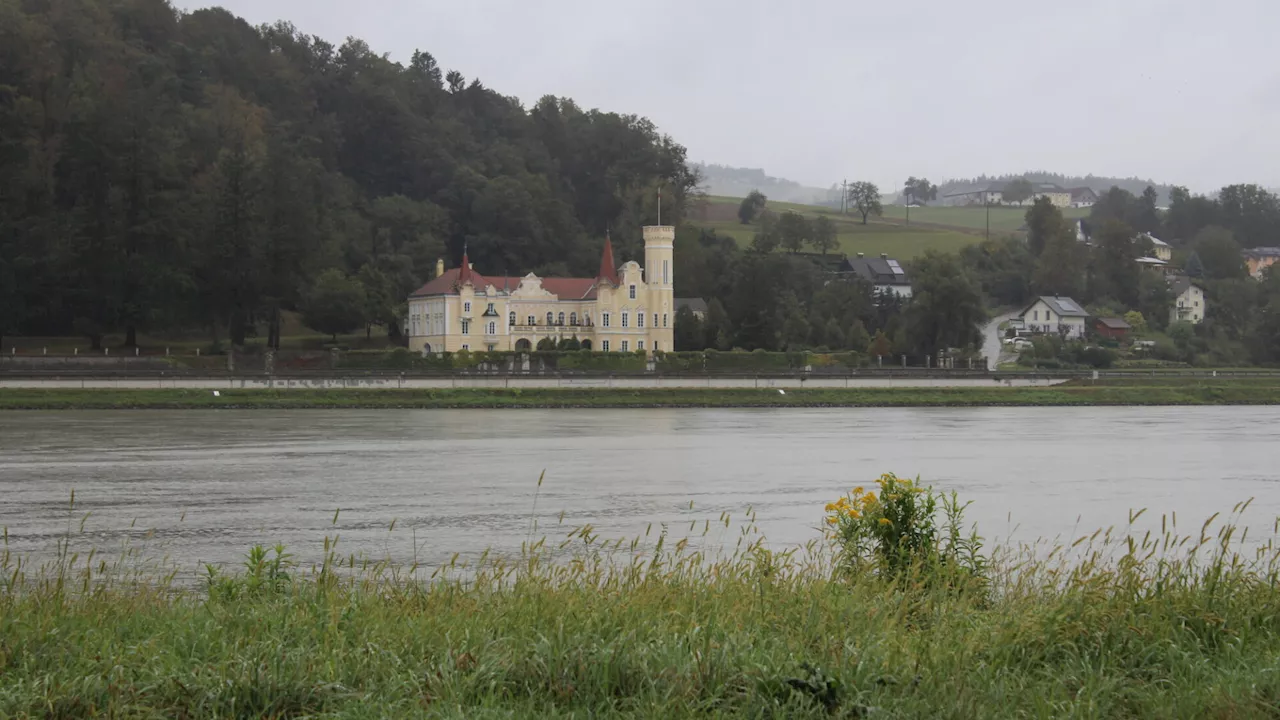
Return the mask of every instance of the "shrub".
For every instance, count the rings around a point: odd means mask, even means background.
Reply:
[[[981,576],[985,562],[980,553],[981,541],[975,532],[966,537],[962,535],[963,509],[953,492],[949,497],[913,481],[887,473],[877,479],[878,491],[865,491],[863,487],[855,487],[851,492],[826,506],[828,527],[839,556],[841,569],[853,576],[871,572],[893,577],[911,569],[931,573],[944,567],[955,568],[973,576]],[[940,508],[945,518],[943,532],[939,533],[936,518]]]

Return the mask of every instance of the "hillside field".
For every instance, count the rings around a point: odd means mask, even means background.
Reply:
[[[967,245],[981,241],[983,235],[970,228],[963,229],[917,225],[907,226],[900,222],[871,219],[865,226],[858,215],[841,215],[837,209],[815,206],[769,201],[768,208],[775,212],[793,211],[810,218],[825,215],[836,224],[839,244],[837,252],[853,255],[860,252],[870,255],[886,253],[900,260],[909,260],[931,249],[947,252],[954,252]],[[690,224],[714,230],[719,234],[733,237],[742,246],[749,245],[758,229],[758,224],[743,225],[737,218],[737,209],[741,199],[722,197],[711,197],[703,207],[694,209],[690,214]]]
[[[910,209],[910,217],[912,224],[921,223],[982,231],[986,230],[987,212],[983,207],[951,206],[927,206]],[[1002,207],[990,207],[990,225],[993,235],[998,232],[1002,234],[1017,232],[1025,223],[1026,207]],[[884,220],[894,222],[905,222],[907,209],[899,204],[884,207]],[[1063,216],[1070,220],[1087,217],[1090,212],[1089,208],[1062,208]]]

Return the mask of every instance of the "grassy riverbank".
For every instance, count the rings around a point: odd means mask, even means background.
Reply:
[[[216,577],[198,590],[174,589],[163,579],[116,575],[90,558],[40,572],[19,568],[11,557],[0,562],[0,717],[669,717],[1126,717],[1273,718],[1280,709],[1280,607],[1274,549],[1243,560],[1218,551],[1235,545],[1230,531],[1179,546],[1199,560],[1181,561],[1163,549],[1181,542],[1172,536],[1086,551],[1078,563],[997,561],[980,583],[941,571],[886,578],[837,574],[830,554],[778,555],[755,546],[717,563],[671,548],[609,555],[584,532],[572,540],[581,550],[575,562],[553,564],[534,557],[472,568],[471,581],[416,580],[387,568],[342,572],[332,565],[304,575],[260,555],[238,575]],[[1099,559],[1108,549],[1117,552],[1111,564]]]
[[[922,388],[787,389],[784,394],[775,389],[522,389],[363,390],[355,389],[221,390],[216,397],[211,390],[79,389],[0,389],[0,410],[39,409],[386,408],[525,408],[758,407],[858,407],[928,406],[1224,405],[1280,404],[1280,379],[1238,380],[1169,380],[1138,379],[1093,385],[1086,382],[1039,388],[1022,387]]]

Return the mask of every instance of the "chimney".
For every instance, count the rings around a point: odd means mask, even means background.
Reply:
[[[887,253],[881,253],[881,255],[880,256],[882,260],[888,260],[888,257]]]
[[[856,255],[857,258],[864,258],[864,253],[862,252],[858,252]]]
[[[444,264],[443,259],[438,259],[436,265],[436,277],[441,277],[444,273]]]

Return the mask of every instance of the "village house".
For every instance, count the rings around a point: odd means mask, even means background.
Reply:
[[[1009,204],[1021,206],[1032,203],[1042,197],[1047,197],[1056,207],[1068,207],[1072,205],[1072,192],[1054,183],[1032,183],[1032,194],[1027,200],[1017,203],[1006,200],[1004,192],[1008,182],[993,182],[986,186],[948,194],[944,196],[943,201],[945,205],[996,205]]]
[[[708,308],[706,300],[699,298],[675,298],[675,305],[677,313],[684,309],[689,309],[693,316],[701,320],[706,316]]]
[[[1167,263],[1172,260],[1172,247],[1167,243],[1154,236],[1149,233],[1141,233],[1138,237],[1139,242],[1145,240],[1150,242],[1152,246],[1151,256]]]
[[[674,349],[673,253],[675,230],[672,226],[644,226],[644,265],[632,261],[616,266],[610,241],[606,238],[598,275],[593,278],[541,278],[531,272],[523,277],[487,277],[474,270],[464,250],[462,266],[445,271],[442,262],[437,263],[437,277],[409,296],[409,348],[426,354],[464,351],[529,351],[545,338],[556,342],[576,338],[583,348],[604,352],[669,351]]]
[[[1071,207],[1078,208],[1090,207],[1096,203],[1098,198],[1097,193],[1092,189],[1088,187],[1078,187],[1067,190],[1071,194],[1070,203]]]
[[[1250,275],[1256,279],[1261,280],[1266,269],[1280,261],[1280,247],[1257,247],[1242,251]]]
[[[1174,303],[1170,310],[1170,322],[1187,322],[1198,324],[1203,321],[1207,307],[1203,289],[1192,279],[1186,276],[1178,276],[1170,279],[1170,287],[1174,296]]]
[[[1068,297],[1040,296],[1018,315],[1028,332],[1052,334],[1061,334],[1068,338],[1079,338],[1084,336],[1088,314],[1076,301]]]
[[[842,262],[839,272],[853,275],[867,281],[880,293],[891,292],[904,299],[912,297],[912,288],[909,278],[899,262],[883,253],[877,258],[866,258],[863,253],[858,253],[854,258],[847,258]]]

